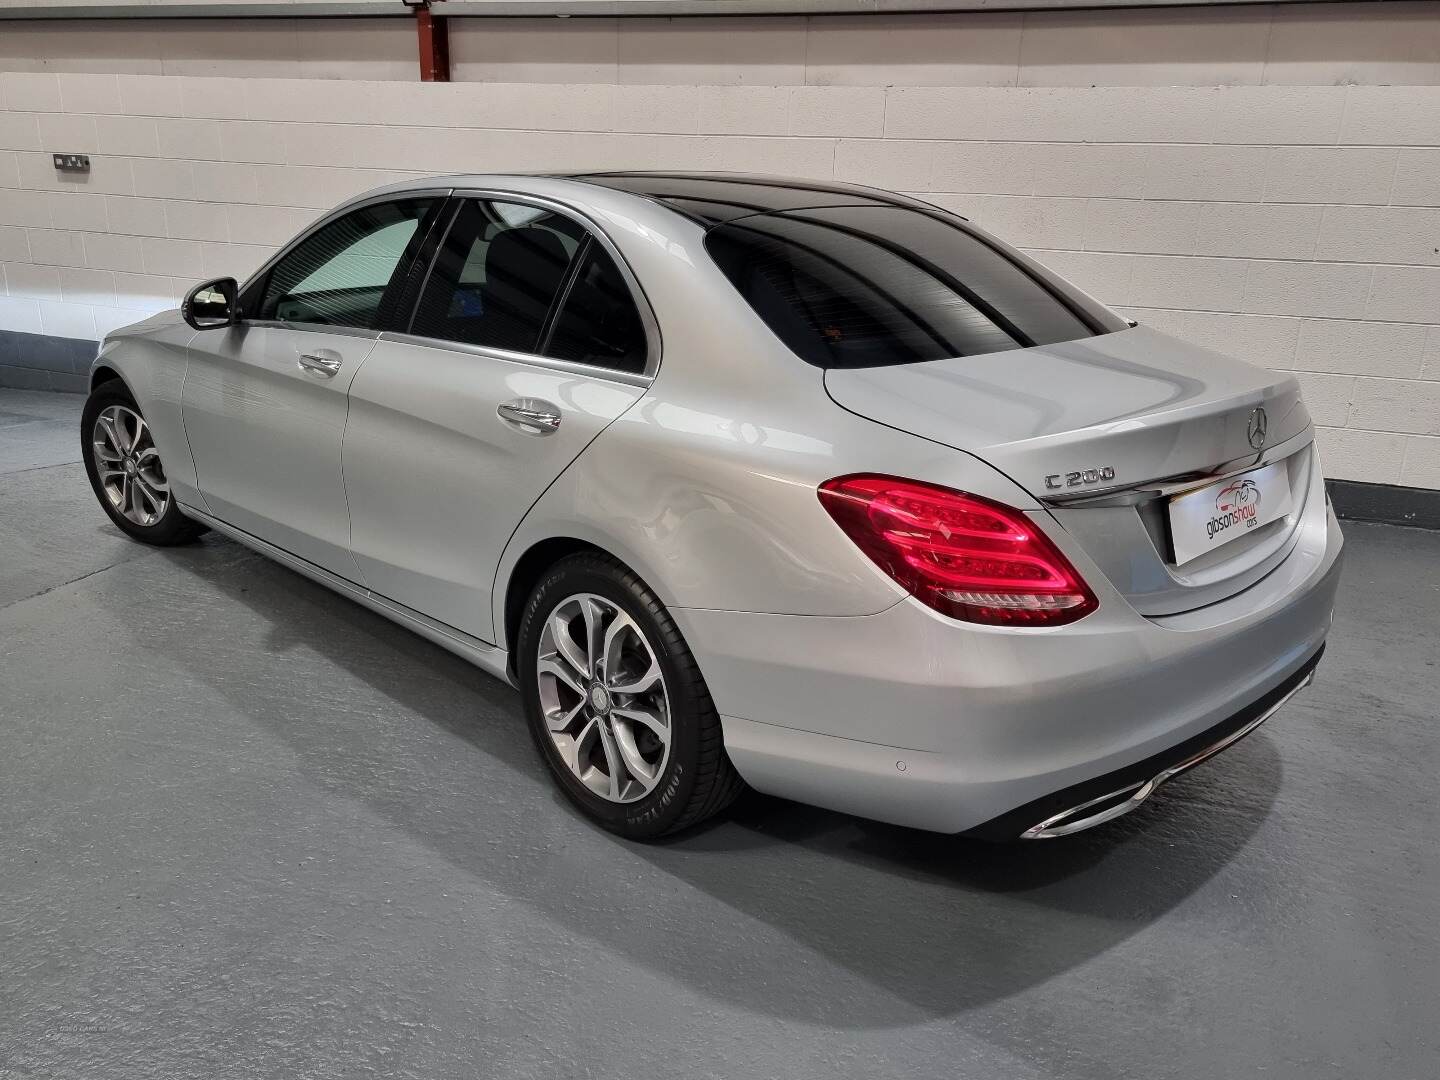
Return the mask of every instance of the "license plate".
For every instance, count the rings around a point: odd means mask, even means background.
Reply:
[[[1277,462],[1171,498],[1169,502],[1169,516],[1174,557],[1177,565],[1189,562],[1225,544],[1286,516],[1292,508],[1288,469],[1284,462]]]

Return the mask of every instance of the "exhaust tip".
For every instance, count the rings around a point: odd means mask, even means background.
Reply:
[[[1041,821],[1021,834],[1021,840],[1042,840],[1067,836],[1113,820],[1136,809],[1151,796],[1158,786],[1154,778],[1132,784],[1071,807]]]

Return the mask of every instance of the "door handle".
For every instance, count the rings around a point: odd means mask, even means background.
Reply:
[[[342,358],[332,351],[323,349],[310,353],[303,353],[298,356],[297,362],[302,370],[327,378],[333,377],[340,369],[342,365]]]
[[[561,422],[562,416],[557,406],[540,399],[523,398],[499,404],[496,414],[507,423],[528,434],[537,435],[552,435],[558,428]]]

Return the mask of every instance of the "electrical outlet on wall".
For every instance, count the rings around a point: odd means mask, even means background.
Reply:
[[[87,154],[53,153],[54,166],[58,171],[65,172],[88,173],[90,169],[90,160]]]

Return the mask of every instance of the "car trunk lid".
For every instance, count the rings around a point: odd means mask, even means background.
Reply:
[[[1159,615],[1202,606],[1246,587],[1282,558],[1309,484],[1309,420],[1295,380],[1177,340],[1149,328],[1139,327],[1080,340],[930,362],[825,371],[826,390],[837,404],[867,418],[977,456],[997,468],[1049,507],[1127,598],[1144,614]],[[1262,449],[1291,443],[1297,452],[1289,463],[1296,506],[1290,515],[1188,563],[1176,565],[1170,543],[1164,500],[1173,490],[1261,460]]]

